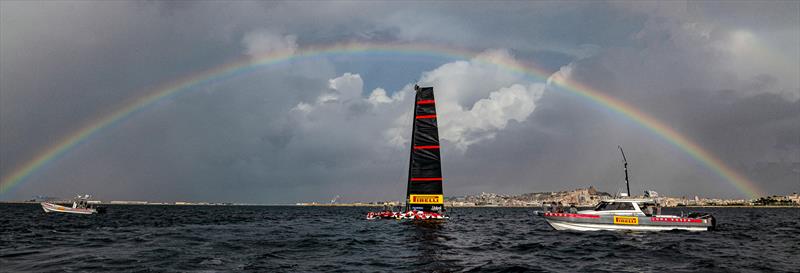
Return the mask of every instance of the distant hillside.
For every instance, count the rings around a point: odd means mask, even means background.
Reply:
[[[476,195],[471,195],[456,197],[451,197],[444,199],[448,202],[454,205],[468,206],[473,205],[482,206],[486,205],[509,206],[537,206],[543,203],[556,202],[569,203],[573,203],[580,206],[592,206],[601,200],[611,198],[611,194],[605,192],[601,192],[590,186],[589,188],[582,188],[569,191],[527,193],[516,195],[488,193],[483,193]]]

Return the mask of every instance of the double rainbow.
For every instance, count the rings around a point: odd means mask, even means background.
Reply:
[[[374,53],[407,56],[427,56],[457,59],[471,59],[475,61],[498,66],[512,73],[517,73],[540,80],[548,80],[550,73],[534,64],[505,60],[474,58],[479,55],[469,50],[426,44],[343,43],[325,46],[303,48],[298,50],[274,52],[255,58],[245,58],[180,78],[159,86],[113,112],[95,119],[48,148],[39,152],[36,156],[14,169],[0,180],[0,194],[6,192],[58,157],[63,155],[97,132],[153,105],[159,101],[204,84],[270,66],[297,60],[328,56],[341,56]],[[560,77],[554,77],[550,83],[559,86],[561,90],[569,92],[626,117],[659,136],[702,164],[732,185],[739,191],[751,198],[757,197],[762,193],[753,182],[729,167],[724,162],[683,135],[656,119],[626,103],[582,83]]]

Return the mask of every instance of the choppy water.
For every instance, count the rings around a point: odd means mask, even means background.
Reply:
[[[38,205],[0,205],[0,271],[17,272],[21,271],[52,272],[79,271],[256,271],[260,272],[317,271],[422,271],[453,272],[492,271],[515,272],[519,271],[666,272],[729,272],[800,271],[800,209],[709,208],[695,210],[715,213],[719,231],[693,233],[680,231],[648,233],[596,232],[585,233],[553,231],[542,219],[534,217],[531,209],[513,208],[454,208],[450,210],[451,220],[438,228],[401,224],[392,220],[367,221],[363,218],[369,208],[321,207],[258,207],[236,206],[225,207],[185,206],[110,206],[108,214],[87,216],[43,213]]]

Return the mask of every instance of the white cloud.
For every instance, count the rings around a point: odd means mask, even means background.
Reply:
[[[497,49],[485,51],[469,61],[459,61],[446,64],[432,71],[425,73],[420,82],[435,87],[437,99],[437,112],[439,113],[440,137],[445,140],[455,143],[460,150],[464,151],[471,145],[484,140],[493,138],[496,133],[505,128],[508,123],[513,120],[519,122],[526,120],[535,108],[536,102],[541,96],[544,89],[544,84],[532,84],[520,74],[510,73],[492,63],[514,63],[515,59],[507,50]]]
[[[363,89],[363,81],[359,74],[345,73],[341,76],[328,80],[328,88],[330,89],[325,91],[316,98],[314,105],[305,102],[300,102],[294,109],[302,110],[307,113],[311,111],[315,105],[317,106],[336,103],[337,104],[359,100]],[[382,88],[380,91],[383,91],[385,97],[385,92]],[[373,94],[374,97],[379,95]],[[374,93],[380,90],[375,90]],[[392,100],[387,97],[387,99]]]
[[[480,100],[473,105],[471,109],[467,110],[460,107],[447,107],[445,111],[441,112],[441,138],[455,143],[459,149],[466,150],[470,145],[486,139],[492,139],[498,131],[505,129],[510,121],[523,122],[534,111],[536,102],[541,96],[544,90],[544,84],[532,84],[525,86],[518,84],[491,92],[488,97]]]
[[[369,102],[374,105],[391,103],[399,98],[398,94],[394,94],[396,95],[392,97],[389,97],[384,89],[380,88],[375,88],[377,89],[373,90],[368,99]]]
[[[246,52],[249,56],[254,57],[275,52],[283,52],[294,53],[298,47],[297,42],[297,37],[294,35],[283,35],[262,29],[246,33],[242,39],[242,43],[245,48]]]
[[[290,110],[293,111],[297,111],[303,113],[308,113],[312,110],[312,106],[310,104],[302,102],[299,102],[295,107]]]
[[[341,100],[345,101],[359,98],[363,90],[363,81],[359,74],[344,73],[342,76],[329,80],[329,88],[337,92]]]
[[[513,62],[513,57],[505,50],[490,50],[469,61],[459,61],[448,63],[423,74],[420,80],[421,85],[434,86],[436,93],[438,119],[441,139],[450,142],[461,151],[466,151],[469,146],[494,137],[497,132],[503,130],[512,121],[521,122],[527,119],[535,109],[537,100],[541,97],[546,85],[531,83],[521,75],[511,74],[488,62]],[[366,96],[362,95],[363,91],[363,81],[359,74],[345,73],[339,77],[328,80],[330,90],[323,91],[316,99],[314,105],[304,102],[299,104],[294,108],[310,114],[307,122],[312,122],[316,125],[307,124],[306,128],[337,125],[363,131],[369,135],[383,135],[380,145],[388,144],[391,148],[405,147],[408,143],[413,105],[407,100],[414,92],[410,84],[390,96],[381,88],[376,88]],[[353,109],[362,109],[367,106],[366,112],[352,115]]]
[[[557,71],[550,76],[547,80],[547,85],[558,84],[562,83],[568,79],[569,79],[572,73],[573,69],[574,63],[570,63],[570,64],[563,66]]]

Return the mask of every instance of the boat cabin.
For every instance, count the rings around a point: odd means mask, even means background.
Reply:
[[[92,207],[89,203],[89,198],[90,200],[91,196],[87,194],[88,195],[79,195],[73,199],[72,209],[73,208],[77,208],[81,209],[92,208]]]
[[[73,203],[72,208],[86,208],[88,207],[88,203],[86,200],[82,199],[76,199],[78,200],[74,200]]]
[[[618,215],[641,216],[650,216],[659,215],[661,207],[653,199],[614,199],[610,200],[605,200],[600,202],[594,209],[590,210],[579,211],[580,214],[605,215]]]

